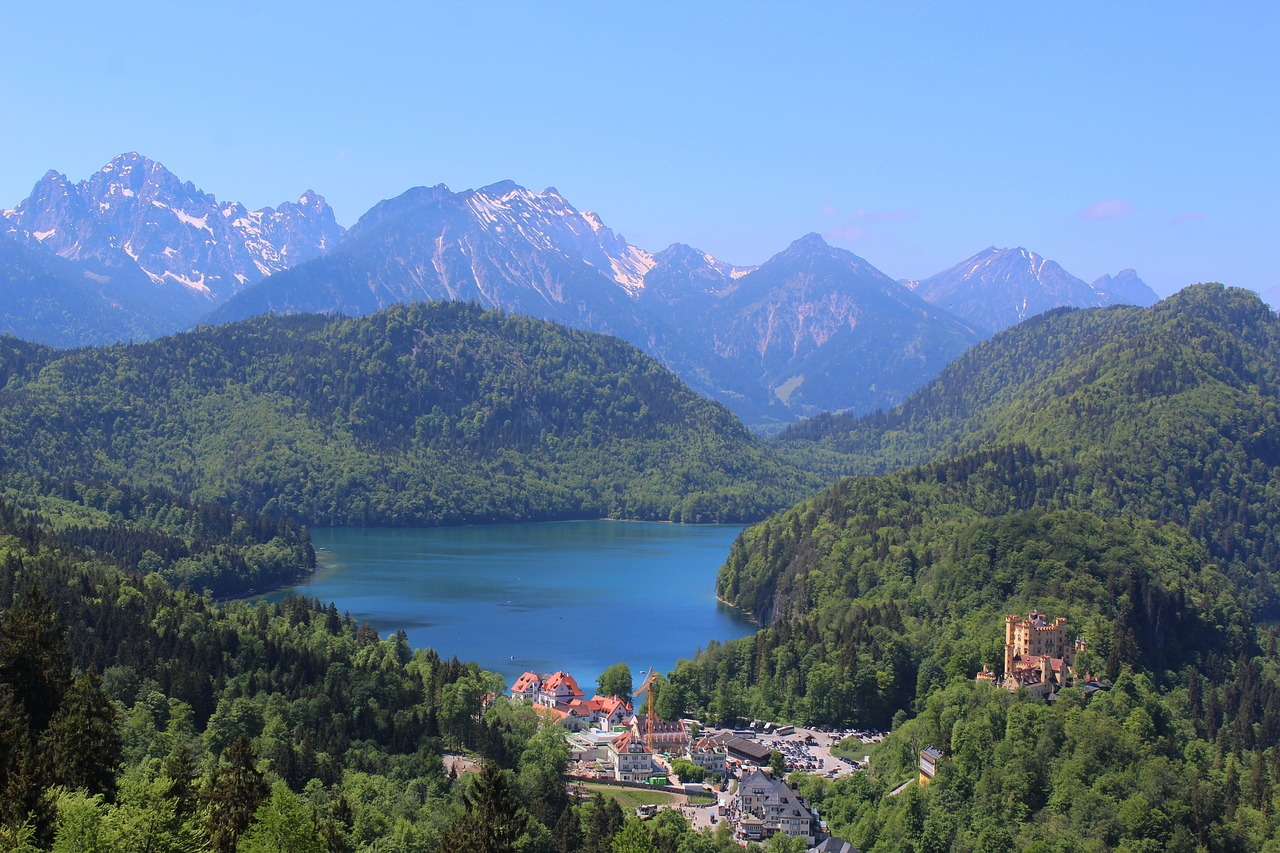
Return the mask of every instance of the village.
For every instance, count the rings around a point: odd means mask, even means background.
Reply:
[[[537,713],[564,729],[570,752],[569,778],[575,783],[599,783],[677,794],[676,803],[697,830],[727,823],[738,843],[762,842],[779,833],[804,839],[810,851],[853,853],[853,846],[831,834],[818,812],[801,798],[787,779],[793,770],[833,778],[865,770],[870,754],[859,760],[835,754],[832,747],[853,740],[869,747],[885,738],[885,731],[812,729],[757,721],[738,729],[708,727],[693,719],[659,720],[653,712],[652,689],[655,676],[652,670],[628,700],[615,696],[587,696],[570,673],[559,671],[546,675],[525,671],[511,687],[511,701],[530,704]],[[1022,690],[1050,702],[1063,687],[1078,686],[1088,695],[1108,686],[1075,672],[1076,656],[1086,648],[1083,640],[1067,640],[1065,617],[1054,620],[1034,610],[1026,617],[1006,616],[1003,677],[984,667],[975,680],[1010,692]],[[894,797],[913,784],[928,786],[946,757],[944,749],[929,745],[920,750],[918,774],[889,793]],[[643,818],[654,815],[658,806],[639,806],[636,813]],[[649,701],[643,714],[636,711],[646,696]]]
[[[811,849],[845,850],[826,843],[832,840],[819,815],[787,783],[785,774],[795,770],[834,777],[860,771],[863,763],[833,755],[830,747],[852,736],[868,744],[884,739],[885,731],[821,731],[758,722],[745,729],[716,729],[691,719],[659,720],[651,712],[637,714],[633,708],[652,686],[652,673],[633,694],[631,701],[597,695],[587,698],[573,676],[560,670],[546,676],[527,671],[513,684],[511,700],[530,703],[538,713],[564,727],[570,750],[570,779],[677,793],[697,804],[679,805],[697,830],[728,822],[739,842],[763,841],[778,833],[804,838]],[[641,818],[652,815],[656,808],[640,807]]]

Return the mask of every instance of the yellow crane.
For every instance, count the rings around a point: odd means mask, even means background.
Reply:
[[[651,667],[648,671],[645,678],[633,694],[633,708],[637,707],[641,695],[647,693],[646,736],[646,746],[650,753],[654,753],[653,736],[656,719],[654,711],[654,692],[652,688],[658,676],[655,668]]]

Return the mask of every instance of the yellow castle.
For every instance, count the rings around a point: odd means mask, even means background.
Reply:
[[[1045,696],[1069,685],[1075,680],[1074,666],[1077,653],[1085,648],[1083,640],[1069,641],[1066,635],[1066,617],[1058,617],[1051,622],[1047,615],[1033,610],[1026,619],[1012,614],[1005,617],[1004,677],[999,685],[1011,691],[1024,688]],[[976,676],[979,681],[996,682],[995,674],[985,669]]]

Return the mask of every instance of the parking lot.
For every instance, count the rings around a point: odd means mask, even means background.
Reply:
[[[861,760],[846,759],[832,754],[830,747],[851,736],[868,745],[883,740],[886,733],[882,731],[853,729],[831,730],[810,729],[797,727],[794,731],[784,735],[766,733],[750,735],[752,739],[782,754],[786,762],[788,772],[796,771],[827,776],[831,778],[849,774],[861,769]]]

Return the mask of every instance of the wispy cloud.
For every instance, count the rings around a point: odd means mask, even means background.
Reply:
[[[1131,214],[1135,211],[1135,207],[1123,198],[1117,197],[1099,201],[1079,211],[1078,216],[1081,220],[1092,221],[1101,221],[1122,218]]]
[[[818,211],[823,218],[847,218],[880,222],[888,222],[915,219],[918,215],[916,210],[907,208],[895,209],[869,209],[860,207],[854,210],[845,210],[825,202]]]
[[[917,218],[917,212],[913,209],[871,210],[860,208],[853,213],[856,218],[882,222],[898,221]]]
[[[1179,223],[1184,222],[1198,222],[1204,220],[1205,216],[1202,212],[1194,211],[1189,211],[1177,215],[1173,221]]]
[[[826,238],[839,241],[856,241],[864,238],[869,235],[866,229],[856,225],[846,225],[833,228],[826,231],[823,236]]]

